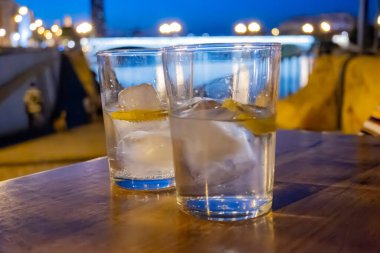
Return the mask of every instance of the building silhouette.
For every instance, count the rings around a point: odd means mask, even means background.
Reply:
[[[15,14],[17,13],[18,7],[17,3],[13,0],[0,0],[0,28],[5,29],[6,33],[6,35],[0,38],[0,46],[9,46],[10,44],[10,35],[18,30],[18,24],[15,23],[13,19]]]
[[[91,0],[91,14],[92,20],[94,27],[95,31],[95,35],[98,37],[102,37],[106,35],[105,19],[104,12],[104,1],[102,0]]]

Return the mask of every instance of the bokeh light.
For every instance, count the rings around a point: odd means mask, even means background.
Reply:
[[[305,33],[309,33],[307,34],[313,33],[314,29],[313,25],[309,23],[305,23],[302,27],[302,31]]]
[[[173,22],[170,24],[170,28],[171,32],[172,32],[176,33],[181,31],[182,30],[182,26],[177,22]]]
[[[251,32],[259,32],[261,29],[261,27],[259,23],[257,22],[251,22],[248,26],[248,30]]]
[[[36,27],[41,27],[43,25],[43,21],[40,19],[36,19],[34,23],[35,23]]]
[[[55,33],[57,37],[58,35],[58,37],[62,35],[63,32],[62,29],[58,29]]]
[[[321,21],[320,27],[323,32],[329,32],[331,30],[331,26],[327,21],[323,21],[322,23]]]
[[[41,28],[40,26],[37,30],[37,33],[41,35],[44,33],[45,29],[45,28],[41,26]]]
[[[18,23],[22,22],[23,19],[21,15],[18,14],[14,16],[14,20],[17,24]]]
[[[4,37],[6,34],[6,30],[4,28],[0,28],[0,37]]]
[[[274,36],[278,36],[280,34],[280,30],[278,28],[274,28],[271,30],[271,34]]]
[[[31,31],[35,31],[37,28],[37,27],[35,23],[31,23],[29,26],[29,28]]]
[[[84,23],[80,23],[76,28],[76,32],[79,34],[86,34],[91,32],[93,28],[92,24],[91,24],[88,22],[82,22]]]
[[[45,30],[44,35],[47,40],[49,40],[53,38],[53,35],[51,31],[49,30]]]
[[[240,23],[236,25],[234,29],[236,33],[241,34],[243,34],[247,32],[247,28],[245,24],[241,23]]]
[[[21,39],[21,35],[19,33],[15,33],[12,35],[12,39],[15,41],[19,41]]]
[[[24,15],[28,14],[28,10],[29,11],[27,7],[25,6],[23,6],[19,8],[18,12],[20,15]]]

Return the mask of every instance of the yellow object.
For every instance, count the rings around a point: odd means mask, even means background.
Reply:
[[[353,59],[349,64],[345,76],[345,91],[342,115],[342,129],[344,133],[358,133],[363,126],[364,122],[370,117],[373,112],[375,112],[380,102],[380,56],[361,56]]]
[[[315,61],[312,73],[309,77],[309,81],[307,85],[295,94],[278,102],[277,123],[277,127],[285,129],[302,129],[320,131],[328,131],[337,130],[338,126],[337,116],[338,114],[338,106],[336,101],[337,89],[340,77],[342,67],[348,56],[335,56],[327,55],[317,58]]]
[[[380,56],[358,56],[350,60],[347,65],[344,76],[343,97],[341,98],[343,102],[341,114],[342,116],[342,122],[341,129],[338,129],[339,114],[338,102],[340,78],[344,62],[348,59],[348,55],[325,55],[316,59],[312,73],[309,77],[309,81],[307,85],[295,94],[278,102],[277,127],[285,129],[302,129],[318,131],[334,131],[341,130],[347,134],[357,134],[360,130],[365,122],[375,110],[380,102],[380,67]]]
[[[113,119],[124,120],[132,122],[140,122],[144,121],[161,120],[167,118],[168,113],[166,111],[158,110],[160,111],[142,110],[131,110],[127,111],[116,111],[111,113],[111,116]]]
[[[239,123],[253,133],[253,134],[258,135],[264,134],[276,131],[275,120],[275,115],[271,115],[270,117],[262,118],[258,118],[244,110],[244,105],[241,104],[231,99],[226,99],[221,106],[237,114],[236,115],[235,118],[240,121]]]

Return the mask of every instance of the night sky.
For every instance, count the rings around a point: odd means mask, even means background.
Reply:
[[[233,25],[238,21],[242,21],[255,19],[260,21],[267,30],[292,17],[304,15],[316,15],[322,13],[346,12],[356,16],[358,11],[359,0],[189,0],[185,1],[175,0],[105,0],[105,11],[107,26],[110,33],[116,35],[127,34],[136,29],[142,30],[145,34],[154,35],[160,22],[176,19],[184,23],[185,33],[191,33],[198,35],[205,33],[212,35],[228,35],[232,34]],[[36,17],[41,18],[50,25],[57,20],[61,20],[65,14],[72,15],[74,22],[90,20],[90,0],[15,0],[21,5],[25,5],[33,9]],[[371,18],[375,17],[375,0],[371,0],[370,5]]]

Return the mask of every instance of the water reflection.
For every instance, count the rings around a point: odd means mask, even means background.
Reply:
[[[154,191],[150,192],[148,191],[144,191],[128,190],[120,187],[114,184],[111,184],[111,194],[112,208],[115,216],[116,215],[122,214],[128,210],[136,208],[145,204],[152,203],[166,197],[174,195],[176,189],[171,189],[159,191]]]

